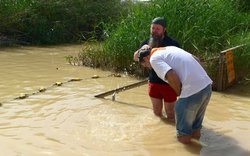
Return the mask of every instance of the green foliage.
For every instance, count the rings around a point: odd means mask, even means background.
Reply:
[[[115,29],[111,32],[109,37],[104,43],[103,57],[107,59],[114,66],[122,70],[125,68],[134,72],[139,67],[133,63],[133,52],[138,49],[139,44],[146,38],[149,37],[150,27],[150,23],[153,18],[159,16],[164,16],[167,20],[167,25],[168,35],[176,39],[180,43],[182,48],[196,55],[205,61],[218,56],[220,51],[242,44],[249,44],[250,38],[249,39],[250,15],[247,13],[241,12],[234,1],[222,0],[205,0],[201,1],[187,0],[183,1],[179,0],[153,0],[147,3],[137,3],[131,6],[128,16],[119,22],[117,29]],[[249,64],[250,57],[249,56],[249,48],[243,53],[247,53],[248,60],[246,64]],[[215,65],[209,65],[212,69]],[[215,76],[214,72],[210,74]],[[215,70],[209,69],[212,72]]]
[[[250,8],[250,1],[248,0],[232,0],[233,3],[234,1],[236,8],[237,6],[237,9],[244,12],[248,12],[249,14]]]
[[[142,3],[132,4],[133,3],[129,4],[130,8],[129,13],[127,17],[122,19],[117,25],[118,25],[118,27],[112,31],[108,31],[110,35],[104,42],[103,47],[104,58],[108,58],[106,60],[111,64],[113,65],[113,69],[116,70],[121,70],[127,71],[133,73],[134,63],[132,59],[132,55],[133,51],[137,50],[138,47],[143,38],[144,39],[146,35],[148,35],[150,31],[149,29],[150,27],[149,23],[151,22],[152,18],[150,18],[150,12],[146,17],[147,12],[143,12],[142,10],[150,10],[150,6]]]
[[[11,37],[17,39],[22,40],[26,40],[32,43],[41,44],[51,44],[68,42],[75,42],[81,40],[86,40],[92,38],[101,38],[102,32],[102,26],[100,23],[113,21],[114,22],[120,18],[120,11],[123,10],[120,4],[120,0],[105,0],[107,1],[99,0],[92,1],[86,0],[38,0],[40,1],[32,0],[0,0],[0,33]]]

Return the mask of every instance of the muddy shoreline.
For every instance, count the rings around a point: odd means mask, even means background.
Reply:
[[[12,38],[2,34],[0,34],[0,47],[11,46],[27,45],[30,45],[30,43],[26,41],[16,40],[18,39],[12,39]]]

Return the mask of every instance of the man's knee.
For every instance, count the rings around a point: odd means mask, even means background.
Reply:
[[[165,110],[168,118],[173,119],[175,118],[175,114],[174,109],[175,102],[173,102],[169,103],[165,102]]]
[[[161,104],[153,104],[153,110],[155,115],[161,117],[162,115],[162,108]]]
[[[157,116],[162,117],[162,107],[163,109],[162,99],[158,99],[156,98],[150,97],[152,103],[154,114]]]

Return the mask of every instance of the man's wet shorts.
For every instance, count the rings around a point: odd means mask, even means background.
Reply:
[[[173,102],[177,100],[177,96],[175,92],[170,86],[169,84],[163,84],[153,83],[149,82],[149,90],[148,92],[150,97],[160,99],[164,99],[165,102]]]

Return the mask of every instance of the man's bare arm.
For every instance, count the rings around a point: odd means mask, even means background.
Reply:
[[[181,87],[182,85],[178,76],[175,71],[171,69],[172,70],[170,70],[166,73],[165,78],[168,82],[168,83],[175,91],[178,96],[180,95],[181,91]]]

